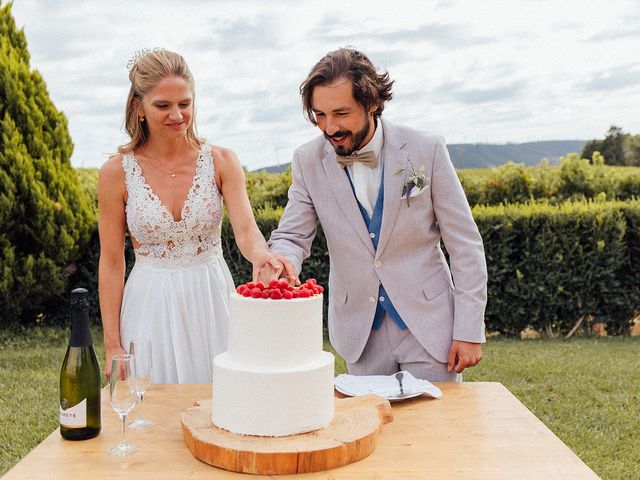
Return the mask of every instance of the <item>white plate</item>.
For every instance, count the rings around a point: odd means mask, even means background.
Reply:
[[[410,394],[406,394],[402,396],[388,397],[383,397],[386,399],[391,402],[396,402],[405,400],[419,396],[424,394],[425,392],[420,391],[422,392],[415,392]]]
[[[388,396],[380,395],[374,392],[367,393],[369,394],[380,396],[391,402],[396,402],[416,397],[421,395],[426,392],[419,391],[421,392],[415,392],[410,394],[406,394],[401,396]],[[342,389],[338,385],[334,385],[335,389],[339,392],[350,397],[358,396],[347,391]]]

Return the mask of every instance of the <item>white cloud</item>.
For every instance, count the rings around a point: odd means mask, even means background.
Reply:
[[[601,137],[613,122],[634,133],[640,133],[640,85],[636,60],[640,45],[640,3],[635,0],[613,0],[609,2],[467,0],[432,2],[410,1],[262,1],[170,2],[162,0],[131,2],[16,0],[12,10],[19,28],[24,26],[31,55],[31,66],[42,73],[55,104],[67,114],[75,149],[72,161],[76,166],[97,166],[127,138],[121,131],[128,82],[126,64],[131,54],[142,47],[162,46],[179,52],[187,58],[196,79],[199,132],[211,141],[234,149],[248,169],[289,161],[295,147],[319,133],[303,119],[297,87],[313,65],[326,52],[345,45],[355,45],[395,79],[394,98],[384,112],[387,119],[446,135],[449,142],[513,142],[550,139],[585,139]]]

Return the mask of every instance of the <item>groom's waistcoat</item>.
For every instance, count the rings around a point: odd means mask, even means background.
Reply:
[[[384,206],[384,165],[383,168],[383,173],[381,177],[379,189],[375,205],[371,217],[369,215],[367,211],[358,200],[352,180],[346,168],[344,170],[349,180],[354,196],[356,199],[360,212],[369,232],[373,245],[376,250],[378,246],[382,221]],[[376,309],[374,315],[372,327],[375,331],[381,327],[384,313],[386,311],[400,329],[406,329],[407,327],[394,306],[386,291],[381,281],[378,292]]]

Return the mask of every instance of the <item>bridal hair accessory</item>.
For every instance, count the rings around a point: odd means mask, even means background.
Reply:
[[[161,47],[155,47],[151,49],[149,48],[143,48],[136,51],[132,55],[127,63],[127,70],[130,71],[141,58],[154,51],[165,50]]]

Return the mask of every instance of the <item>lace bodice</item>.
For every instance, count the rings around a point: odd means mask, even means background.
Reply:
[[[132,152],[123,156],[122,163],[125,174],[128,199],[126,206],[126,219],[128,228],[131,234],[140,245],[136,250],[136,263],[143,263],[166,268],[195,265],[221,254],[220,238],[222,211],[222,198],[216,186],[214,168],[210,145],[203,144],[196,162],[196,171],[179,219],[177,222],[143,177],[141,168]]]

